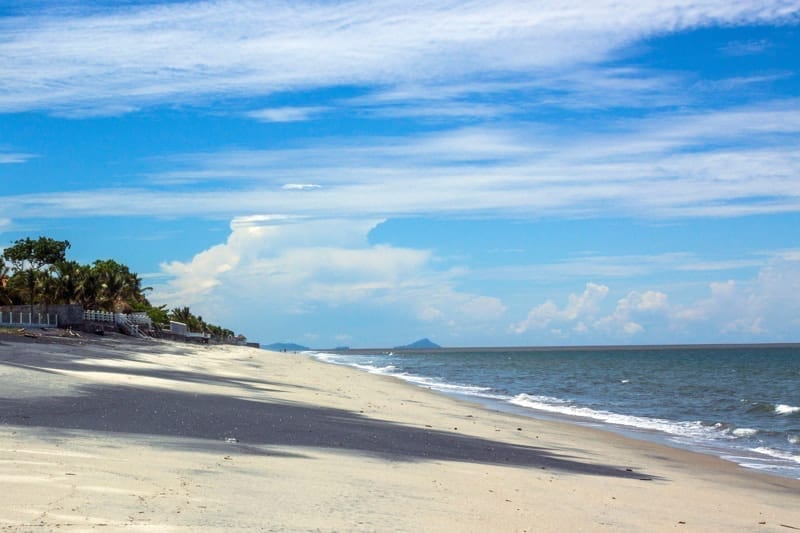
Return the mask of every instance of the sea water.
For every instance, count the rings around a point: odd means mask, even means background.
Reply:
[[[636,437],[711,454],[730,460],[744,466],[774,474],[800,479],[800,346],[766,346],[700,347],[536,348],[444,349],[425,351],[349,350],[335,353],[309,352],[311,356],[327,362],[352,366],[373,373],[392,375],[416,385],[534,417],[554,418],[595,426]]]

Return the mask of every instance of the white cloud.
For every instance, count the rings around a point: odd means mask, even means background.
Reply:
[[[231,232],[226,242],[209,248],[186,262],[175,261],[161,265],[167,281],[156,286],[152,296],[154,302],[183,302],[208,320],[258,328],[259,321],[267,321],[290,314],[314,317],[348,316],[369,312],[380,312],[399,320],[419,319],[456,334],[463,328],[497,320],[506,310],[498,298],[461,292],[454,288],[455,273],[435,271],[430,251],[367,244],[367,235],[379,220],[348,220],[302,219],[270,215],[236,217],[231,223]],[[243,309],[257,309],[256,315]],[[331,332],[328,342],[336,341]]]
[[[368,314],[370,330],[384,322],[390,331],[415,327],[458,343],[458,339],[501,338],[510,332],[518,342],[612,343],[617,342],[729,342],[796,339],[800,306],[795,296],[800,292],[800,254],[791,249],[768,253],[755,277],[710,282],[707,295],[697,299],[694,291],[681,291],[682,299],[674,299],[666,291],[653,289],[629,290],[613,300],[610,286],[589,282],[581,292],[566,295],[561,305],[553,298],[529,309],[524,319],[505,328],[506,305],[494,295],[465,292],[457,288],[466,270],[438,271],[430,251],[369,244],[367,236],[380,220],[341,220],[301,218],[270,215],[255,215],[234,218],[227,242],[206,249],[187,262],[171,262],[161,266],[166,281],[159,280],[153,295],[154,302],[182,302],[212,322],[235,323],[245,330],[265,331],[291,316],[307,321],[307,331],[301,333],[293,326],[293,338],[309,333],[325,345],[340,344],[341,334],[360,345],[366,335],[357,318]]]
[[[667,295],[657,291],[647,291],[643,294],[633,293],[628,297],[629,302],[628,305],[633,308],[639,311],[654,311],[666,308],[667,306]]]
[[[709,284],[707,295],[699,298],[695,296],[683,301],[673,301],[667,293],[660,290],[630,291],[610,308],[606,298],[611,290],[606,286],[588,282],[583,294],[570,294],[564,307],[559,307],[552,299],[531,309],[525,319],[512,325],[510,330],[517,335],[539,340],[548,339],[561,341],[602,343],[611,342],[631,342],[637,339],[666,343],[695,342],[745,342],[776,341],[795,342],[800,321],[800,302],[796,296],[800,291],[800,256],[788,251],[780,254],[773,254],[752,279],[716,281]]]
[[[721,91],[741,91],[752,90],[753,86],[766,84],[776,81],[793,77],[793,73],[788,71],[779,74],[765,75],[743,76],[718,79],[719,80],[704,80],[695,84],[694,88],[715,93]]]
[[[732,56],[740,56],[760,54],[774,46],[771,42],[765,39],[742,41],[733,41],[726,44],[726,45],[720,49],[725,53]]]
[[[632,291],[625,297],[619,300],[613,313],[597,320],[592,324],[593,329],[603,332],[612,336],[617,336],[621,335],[629,337],[644,332],[646,328],[641,324],[642,319],[655,316],[657,322],[664,323],[669,311],[668,295],[659,291],[648,290],[643,293]]]
[[[563,308],[559,308],[556,303],[550,300],[530,310],[525,320],[511,325],[511,330],[519,335],[529,330],[543,330],[566,325],[573,325],[579,331],[586,329],[584,323],[588,320],[594,320],[599,310],[600,303],[605,299],[609,291],[607,286],[588,282],[584,290],[580,295],[570,293],[566,304]]]
[[[536,125],[515,128],[473,127],[403,138],[354,139],[346,142],[321,139],[305,148],[186,154],[163,163],[179,168],[147,176],[162,186],[157,189],[92,190],[5,196],[6,215],[14,218],[111,215],[200,216],[234,216],[243,212],[259,212],[265,204],[280,212],[317,217],[383,217],[414,214],[457,214],[466,212],[510,216],[594,216],[612,212],[617,216],[672,217],[695,216],[732,216],[800,210],[800,153],[794,148],[800,131],[800,113],[795,100],[705,113],[620,122],[615,131],[598,134],[566,133]],[[183,180],[208,182],[199,193],[168,187]],[[320,185],[313,195],[292,194],[298,186]]]
[[[796,341],[800,312],[800,303],[796,296],[800,290],[800,258],[787,254],[774,256],[759,272],[755,279],[740,281],[733,280],[711,283],[709,287],[709,296],[675,311],[676,323],[681,327],[689,329],[698,325],[710,325],[718,332],[732,335],[739,334],[744,338],[766,338],[774,340]]]
[[[713,25],[761,24],[797,21],[799,6],[780,0],[767,0],[756,5],[718,0],[677,0],[654,3],[631,0],[566,1],[533,4],[520,0],[414,2],[399,1],[267,4],[243,0],[118,6],[107,10],[80,9],[41,11],[0,19],[0,69],[4,82],[0,109],[15,111],[45,109],[74,113],[121,112],[146,105],[238,95],[246,96],[338,85],[393,85],[411,81],[467,78],[477,73],[520,74],[557,70],[565,72],[587,64],[604,62],[629,43],[665,33]]]
[[[555,262],[473,269],[470,274],[473,279],[492,280],[548,282],[581,279],[635,278],[677,271],[687,271],[700,270],[704,271],[723,270],[756,267],[764,264],[764,258],[743,259],[732,261],[711,261],[686,253],[668,253],[653,255],[623,255],[613,256],[584,253]]]
[[[0,150],[0,164],[17,164],[24,163],[37,156],[32,154],[15,152],[6,151]]]
[[[284,184],[281,188],[285,190],[292,190],[299,191],[312,190],[321,188],[321,186],[316,184],[301,184],[291,183],[289,184]]]
[[[252,111],[247,113],[246,116],[265,122],[294,122],[310,120],[323,112],[328,108],[317,106],[307,106],[305,107],[283,107],[269,108]]]

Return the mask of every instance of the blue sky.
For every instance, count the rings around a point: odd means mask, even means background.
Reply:
[[[85,262],[112,257],[129,265],[153,287],[152,302],[189,306],[198,314],[262,342],[291,341],[312,346],[394,346],[427,336],[444,345],[553,345],[800,341],[800,3],[794,1],[731,2],[720,0],[549,2],[514,1],[176,2],[0,2],[0,247],[26,236],[44,235],[72,241],[71,258]]]

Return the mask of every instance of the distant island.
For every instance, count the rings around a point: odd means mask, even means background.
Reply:
[[[309,351],[311,348],[293,343],[274,343],[268,345],[262,346],[263,349],[280,352],[285,351]]]
[[[298,352],[299,351],[309,351],[313,349],[311,348],[294,343],[286,342],[280,342],[260,346],[266,350],[281,352],[286,351]],[[393,349],[423,350],[434,349],[439,349],[442,347],[427,338],[424,338],[407,345],[393,347]],[[347,346],[340,346],[330,350],[335,352],[342,351],[349,351],[352,349]]]
[[[442,347],[427,338],[424,338],[417,341],[407,345],[394,347],[394,349],[438,349]]]

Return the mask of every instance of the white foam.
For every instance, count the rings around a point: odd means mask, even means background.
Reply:
[[[792,414],[796,413],[800,413],[800,407],[787,405],[783,404],[779,404],[775,406],[775,411],[777,414],[784,415]]]
[[[800,444],[800,435],[788,435],[787,438],[788,442],[792,444]]]
[[[394,365],[378,366],[367,364],[350,363],[350,366],[375,374],[388,375],[394,373],[392,372],[397,369]]]
[[[732,431],[732,434],[737,437],[749,437],[754,436],[759,433],[759,429],[745,428],[737,428]]]
[[[567,401],[559,399],[525,394],[520,394],[508,401],[515,405],[543,411],[596,420],[611,424],[661,432],[682,437],[709,437],[709,431],[699,422],[678,422],[661,419],[624,415],[616,413],[571,405]]]
[[[750,449],[750,450],[757,453],[785,460],[794,462],[800,464],[800,455],[796,455],[788,452],[783,451],[765,447],[758,447]]]
[[[342,364],[340,361],[340,357],[336,354],[327,353],[321,352],[310,352],[301,352],[305,355],[307,355],[322,361],[331,363]]]
[[[442,392],[475,396],[486,398],[507,400],[507,397],[490,393],[491,387],[485,387],[450,383],[434,378],[419,376],[407,373],[397,373],[395,376],[408,382]]]
[[[307,354],[324,362],[349,366],[374,374],[389,375],[419,386],[446,393],[473,396],[490,399],[508,400],[508,397],[490,393],[493,389],[486,387],[449,383],[439,379],[421,376],[403,372],[398,372],[394,365],[376,366],[371,361],[358,363],[345,356],[320,352],[310,352]]]

